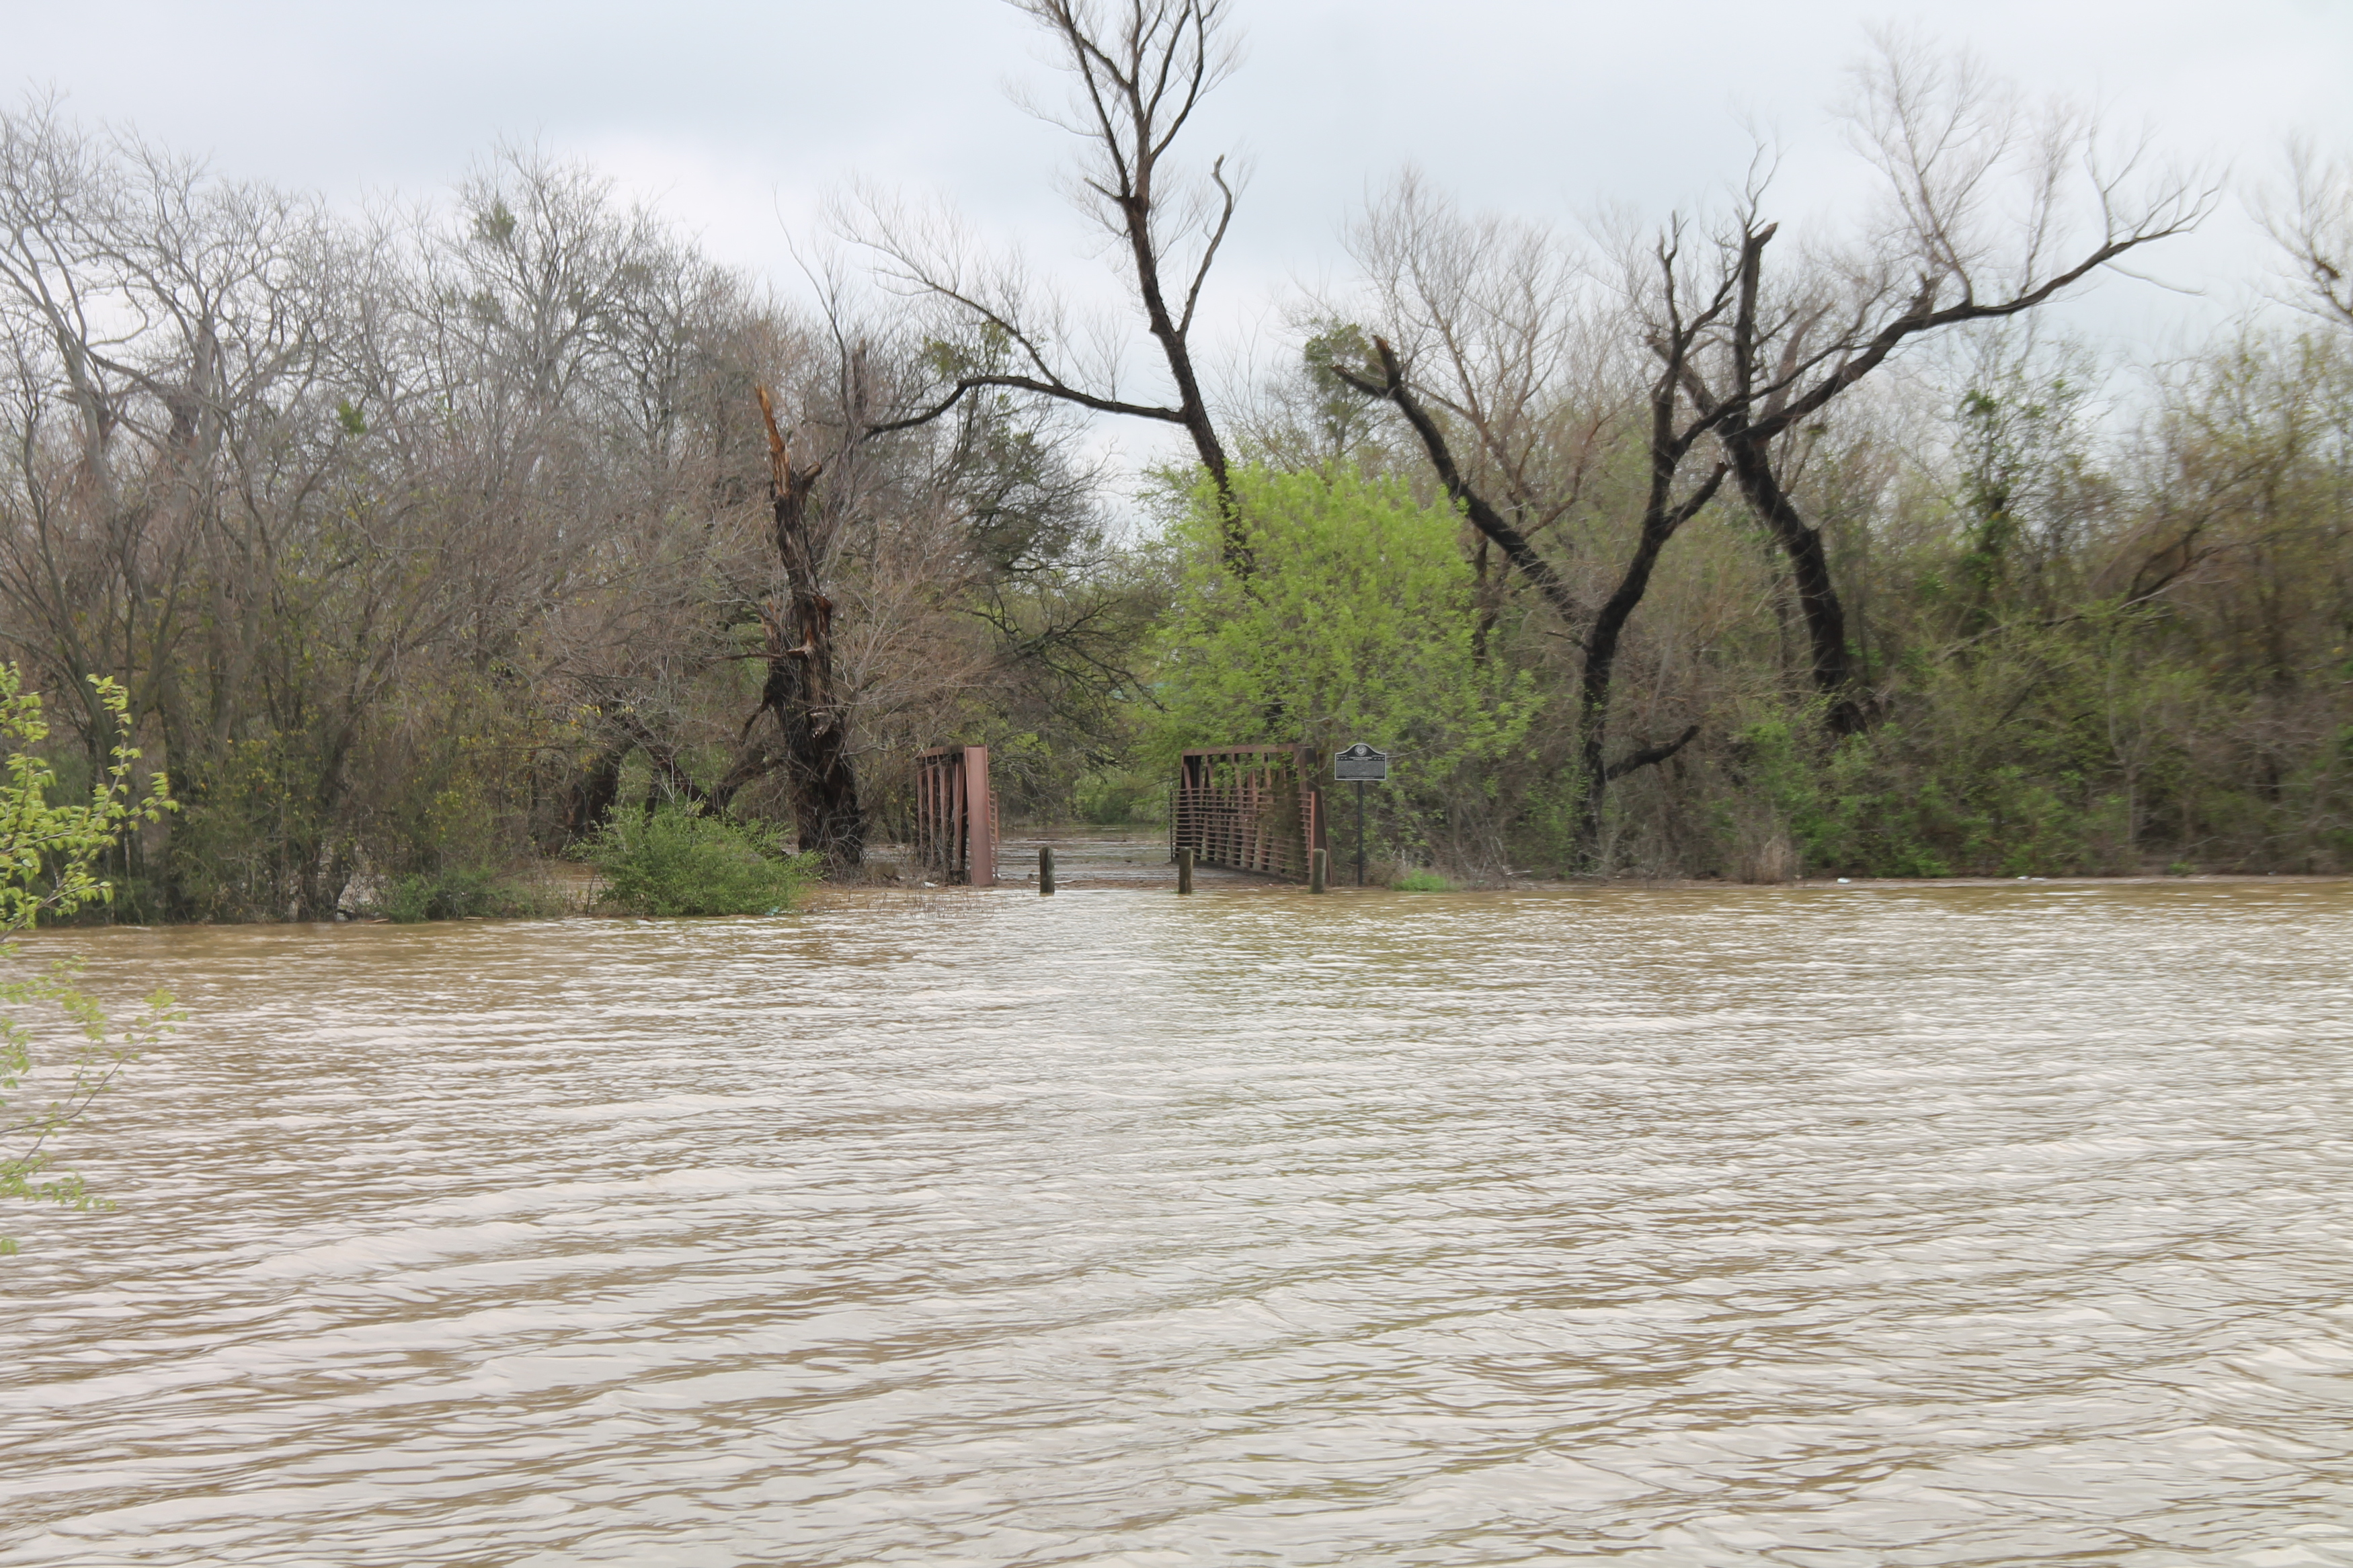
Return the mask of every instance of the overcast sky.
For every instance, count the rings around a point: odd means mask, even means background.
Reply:
[[[787,235],[814,235],[823,195],[852,175],[950,196],[976,223],[1080,279],[1097,268],[1053,184],[1068,140],[1008,102],[1008,83],[1054,85],[1032,25],[998,0],[767,0],[767,4],[406,0],[375,5],[0,2],[0,70],[24,87],[56,87],[80,118],[125,123],[221,169],[357,202],[369,193],[436,194],[499,138],[529,141],[596,163],[701,237],[715,258],[788,282]],[[1338,233],[1351,209],[1408,162],[1471,205],[1571,219],[1609,201],[1657,215],[1715,199],[1746,165],[1752,125],[1772,132],[1786,152],[1776,209],[1799,226],[1836,207],[1856,175],[1826,113],[1873,25],[1894,24],[1978,55],[2027,87],[2100,102],[2117,121],[2152,126],[2165,147],[2253,178],[2272,172],[2288,133],[2353,153],[2353,0],[1972,0],[1934,6],[1874,0],[1687,0],[1677,5],[1547,0],[1232,0],[1246,58],[1199,127],[1196,150],[1246,154],[1254,175],[1219,279],[1218,328],[1230,350],[1287,288],[1346,274]],[[2151,265],[2196,300],[2112,280],[2075,317],[2117,343],[2236,310],[2261,255],[2235,199],[2198,236]]]

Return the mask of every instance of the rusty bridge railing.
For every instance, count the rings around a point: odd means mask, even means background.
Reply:
[[[1296,879],[1308,878],[1310,850],[1326,846],[1322,792],[1318,785],[1319,754],[1303,746],[1239,746],[1183,752],[1171,816],[1171,851],[1192,848],[1197,863]]]
[[[985,746],[947,746],[923,751],[916,756],[914,852],[919,864],[940,880],[985,887],[995,886],[998,826],[997,800],[989,781],[988,749]]]

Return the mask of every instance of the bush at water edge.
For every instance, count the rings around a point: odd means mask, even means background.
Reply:
[[[818,876],[817,856],[788,853],[779,831],[666,803],[649,816],[629,813],[615,817],[575,853],[599,872],[598,907],[619,912],[659,917],[766,914],[791,907],[803,889]]]

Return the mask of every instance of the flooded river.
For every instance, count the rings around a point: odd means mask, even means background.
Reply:
[[[106,986],[171,984],[195,1022],[138,1068],[76,1152],[119,1212],[5,1214],[26,1253],[0,1264],[0,1563],[97,1564],[2353,1564],[2353,888],[2242,884],[1305,895],[1260,887],[872,894],[770,921],[195,930],[68,935]]]

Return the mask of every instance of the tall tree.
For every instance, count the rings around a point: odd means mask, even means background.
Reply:
[[[1018,388],[1095,411],[1144,418],[1184,429],[1229,518],[1228,550],[1231,563],[1246,567],[1246,547],[1233,512],[1228,458],[1202,386],[1192,342],[1203,289],[1236,209],[1238,192],[1221,154],[1197,181],[1171,166],[1171,151],[1206,97],[1236,63],[1222,0],[1010,0],[1050,33],[1074,83],[1068,110],[1044,115],[1082,142],[1078,184],[1081,207],[1124,255],[1147,332],[1159,349],[1173,396],[1161,404],[1119,396],[1116,356],[1086,364],[1068,317],[1016,266],[984,263],[950,225],[923,222],[871,192],[849,225],[853,237],[877,252],[892,281],[994,330],[1018,353],[1020,368],[973,369],[956,376],[929,405],[900,417],[892,429],[935,419],[978,387]]]
[[[1587,865],[1599,864],[1609,785],[1631,773],[1670,760],[1700,732],[1693,723],[1676,739],[1609,756],[1609,728],[1615,676],[1630,624],[1646,595],[1663,551],[1678,531],[1713,500],[1725,473],[1721,463],[1694,483],[1683,475],[1693,448],[1720,423],[1721,413],[1692,407],[1684,377],[1688,354],[1731,305],[1731,291],[1722,284],[1693,300],[1680,229],[1669,229],[1655,250],[1661,310],[1651,339],[1662,363],[1648,382],[1638,411],[1646,470],[1632,549],[1596,602],[1588,602],[1467,473],[1440,419],[1387,338],[1375,336],[1371,361],[1361,368],[1334,367],[1351,385],[1393,405],[1423,449],[1440,483],[1485,542],[1494,545],[1566,623],[1582,653],[1577,689],[1578,853]],[[1480,328],[1473,312],[1458,309],[1462,297],[1427,286],[1440,269],[1426,261],[1411,270],[1421,281],[1412,296],[1435,321],[1457,424],[1466,428],[1514,511],[1556,521],[1573,501],[1545,494],[1533,446],[1519,433],[1560,412],[1540,406],[1538,380],[1482,384],[1472,343]],[[1511,340],[1524,343],[1563,330],[1534,320],[1524,308],[1521,324],[1504,328]],[[1524,291],[1520,301],[1538,317],[1567,307]],[[1425,244],[1446,226],[1424,221],[1417,225]],[[1503,356],[1507,363],[1525,363],[1525,351]]]
[[[1809,425],[1914,339],[1957,326],[2031,312],[2135,250],[2192,227],[2211,207],[2213,192],[2179,170],[2145,174],[2147,148],[2108,149],[2093,120],[2063,105],[2033,111],[1970,58],[1933,55],[1923,46],[1881,37],[1876,57],[1859,74],[1851,120],[1862,148],[1883,178],[1886,207],[1863,243],[1799,266],[1778,285],[1766,279],[1766,257],[1779,226],[1762,216],[1762,187],[1752,187],[1718,247],[1720,284],[1736,302],[1685,354],[1680,371],[1694,405],[1711,416],[1738,489],[1783,552],[1810,641],[1809,676],[1835,731],[1852,731],[1868,720],[1869,702],[1856,686],[1846,614],[1820,525],[1809,521],[1788,479],[1788,455]]]

